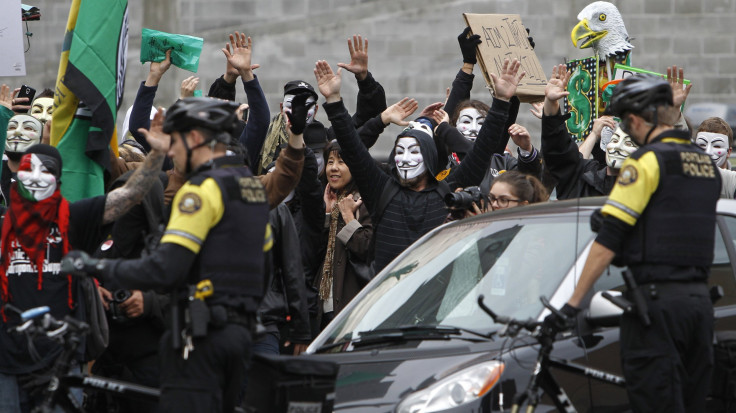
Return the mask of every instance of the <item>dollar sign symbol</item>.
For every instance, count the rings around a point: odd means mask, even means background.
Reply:
[[[589,72],[581,68],[582,64],[578,64],[570,78],[568,85],[568,90],[570,93],[568,97],[568,103],[570,107],[571,117],[566,121],[568,130],[571,134],[578,135],[579,138],[583,138],[582,134],[587,130],[591,120],[591,103],[586,94],[590,92],[593,81]]]

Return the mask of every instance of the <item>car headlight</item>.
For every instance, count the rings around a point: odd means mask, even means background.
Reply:
[[[457,407],[482,397],[494,387],[501,377],[504,367],[502,362],[494,360],[482,363],[460,371],[440,380],[426,388],[411,394],[402,401],[396,409],[396,413],[424,413],[437,412]]]

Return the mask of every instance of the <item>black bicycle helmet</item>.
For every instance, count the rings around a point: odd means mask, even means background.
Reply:
[[[673,93],[671,87],[668,82],[659,76],[648,74],[637,74],[626,78],[615,87],[610,102],[607,106],[605,113],[621,118],[624,113],[628,112],[637,114],[646,111],[650,111],[661,105],[673,105]]]
[[[239,105],[235,102],[203,97],[192,97],[179,100],[167,110],[163,126],[163,131],[169,134],[174,131],[184,132],[197,128],[203,128],[213,132],[213,139],[224,143],[229,144],[231,139],[231,134],[237,122],[236,111]]]

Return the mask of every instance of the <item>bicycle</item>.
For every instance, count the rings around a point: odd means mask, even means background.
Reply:
[[[526,389],[514,397],[511,413],[518,413],[526,402],[526,413],[534,412],[542,397],[542,392],[546,393],[552,400],[559,412],[570,413],[577,412],[571,401],[550,370],[552,367],[625,388],[625,381],[623,377],[611,373],[550,356],[555,338],[553,332],[542,329],[542,323],[533,319],[521,320],[498,315],[483,303],[484,295],[479,295],[477,305],[497,323],[505,325],[504,335],[513,338],[524,330],[530,332],[540,345],[538,356]],[[564,319],[567,318],[551,305],[545,297],[540,297],[543,305],[551,311]]]
[[[50,313],[49,307],[45,306],[30,309],[20,313],[21,324],[11,329],[14,333],[23,334],[31,338],[38,335],[43,335],[63,345],[63,351],[52,366],[48,383],[43,391],[42,403],[32,410],[36,413],[51,413],[56,405],[71,413],[82,413],[86,411],[82,403],[72,396],[70,389],[79,388],[100,391],[147,401],[158,401],[161,392],[157,389],[113,379],[72,371],[74,365],[73,361],[77,350],[89,330],[88,324],[68,316],[61,321],[54,318]]]

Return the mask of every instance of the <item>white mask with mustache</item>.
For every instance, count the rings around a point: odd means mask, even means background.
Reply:
[[[639,148],[637,144],[619,127],[614,132],[606,148],[606,162],[608,166],[614,169],[620,169],[625,159],[627,158]]]
[[[728,136],[724,134],[708,132],[698,132],[696,138],[695,143],[710,156],[719,168],[726,162],[728,154],[729,144]]]
[[[395,161],[400,179],[409,180],[418,177],[427,169],[421,151],[419,143],[416,138],[410,137],[402,137],[397,140],[395,148]]]

